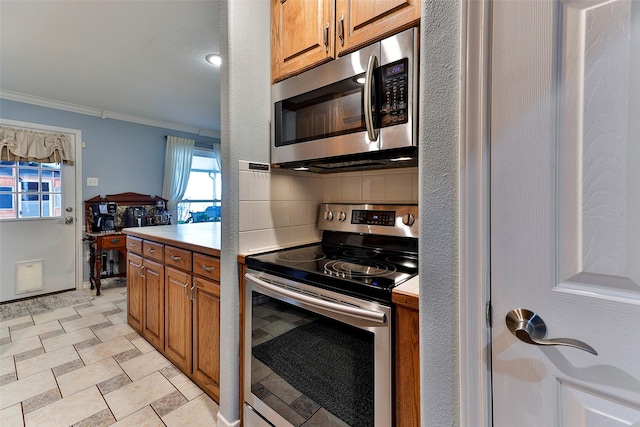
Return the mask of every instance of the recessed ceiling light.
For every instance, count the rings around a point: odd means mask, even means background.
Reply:
[[[206,61],[214,65],[218,66],[220,65],[222,60],[221,59],[220,55],[216,54],[210,54],[205,57]]]

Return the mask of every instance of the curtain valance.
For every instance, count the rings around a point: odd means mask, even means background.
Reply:
[[[74,153],[74,149],[71,143],[71,138],[66,134],[46,132],[0,126],[0,161],[30,162],[47,163],[65,163],[73,165],[75,160]]]

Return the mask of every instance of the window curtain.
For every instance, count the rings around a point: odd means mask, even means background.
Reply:
[[[65,134],[38,131],[0,126],[0,161],[21,162],[54,163],[64,163],[73,165],[75,161],[74,152],[70,136]]]
[[[221,172],[221,144],[219,143],[213,143],[212,145],[213,149],[213,153],[214,163],[215,164],[217,168],[217,172]]]
[[[177,205],[183,197],[186,190],[190,174],[195,141],[190,139],[168,136],[167,138],[162,196],[167,202],[167,210],[174,210]]]

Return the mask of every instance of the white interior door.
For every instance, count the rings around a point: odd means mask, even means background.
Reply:
[[[11,164],[7,162],[0,163],[3,201],[0,214],[0,301],[7,301],[79,287],[79,255],[81,236],[77,218],[82,218],[77,196],[78,150],[76,149],[76,165],[66,165]],[[71,130],[3,120],[2,124],[6,126],[36,130],[68,133],[71,137],[74,148],[80,139],[80,132]],[[9,195],[9,189],[12,178],[14,182],[13,194]]]
[[[569,1],[494,1],[492,10],[491,123],[491,287],[493,314],[492,361],[494,426],[640,426],[640,214],[640,0],[573,0]],[[506,313],[515,308],[529,309],[546,322],[546,338],[568,338],[582,341],[597,350],[597,355],[573,347],[532,345],[519,340],[506,328]]]

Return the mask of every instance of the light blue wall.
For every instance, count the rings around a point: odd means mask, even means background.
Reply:
[[[214,138],[162,128],[112,119],[107,119],[4,99],[0,99],[0,118],[81,130],[83,140],[86,144],[86,148],[82,149],[82,199],[86,200],[101,195],[133,192],[153,196],[161,196],[166,142],[165,136],[170,135],[191,139],[207,145],[220,140]],[[87,177],[98,177],[100,186],[86,187]],[[84,264],[83,281],[89,281],[88,264]]]
[[[82,151],[82,198],[86,200],[95,196],[128,192],[133,192],[152,196],[161,195],[166,141],[164,136],[169,135],[192,139],[204,143],[220,142],[216,139],[168,129],[111,119],[107,119],[4,99],[0,99],[0,118],[56,126],[81,130],[86,147]],[[86,177],[98,177],[99,187],[86,187]]]

